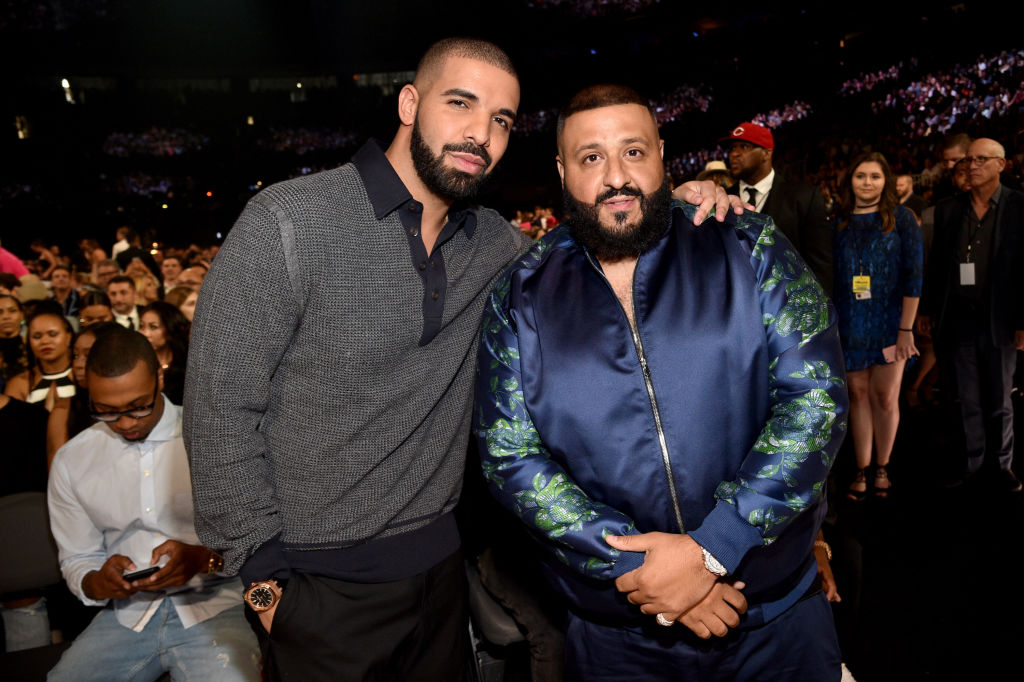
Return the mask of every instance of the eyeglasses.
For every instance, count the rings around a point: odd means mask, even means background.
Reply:
[[[1000,159],[1004,157],[992,156],[966,156],[961,160],[970,166],[981,166],[993,159]]]
[[[90,397],[89,406],[90,415],[95,419],[102,422],[114,422],[123,417],[128,417],[132,419],[141,419],[149,416],[154,412],[159,390],[159,381],[154,388],[153,400],[149,405],[118,412],[108,412],[110,411],[98,412]]]

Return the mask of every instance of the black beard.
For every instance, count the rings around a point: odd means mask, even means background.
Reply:
[[[466,200],[476,196],[490,175],[486,170],[476,176],[444,165],[444,152],[470,153],[479,156],[490,167],[491,157],[485,148],[467,141],[461,144],[447,144],[443,146],[440,155],[435,156],[420,134],[417,117],[412,130],[410,150],[415,169],[420,179],[428,189],[439,197],[452,201]]]
[[[638,256],[652,248],[667,232],[671,218],[670,213],[672,198],[667,175],[661,186],[651,194],[646,195],[634,188],[611,189],[596,198],[593,205],[578,201],[563,184],[563,210],[569,230],[575,241],[593,253],[595,257],[613,259]],[[616,232],[609,231],[600,225],[598,204],[615,196],[639,196],[641,213],[639,222],[631,226],[625,225],[626,213],[614,213],[617,225],[624,230]]]

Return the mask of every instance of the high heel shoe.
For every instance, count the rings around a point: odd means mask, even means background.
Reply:
[[[874,488],[874,494],[876,498],[883,499],[887,499],[891,490],[892,485],[887,473],[886,467],[882,466],[878,466],[875,471]]]
[[[867,495],[867,482],[865,469],[858,469],[856,474],[847,491],[847,498],[852,501],[863,501]]]

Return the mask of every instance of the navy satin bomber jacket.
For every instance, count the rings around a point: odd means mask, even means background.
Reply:
[[[525,523],[546,549],[548,575],[581,615],[627,626],[646,618],[614,588],[614,578],[642,565],[643,553],[617,552],[603,541],[605,534],[687,532],[742,582],[750,606],[741,628],[769,621],[804,595],[817,573],[811,548],[825,511],[824,483],[846,430],[848,405],[843,362],[833,306],[795,250],[767,216],[750,212],[693,226],[694,207],[675,203],[669,232],[636,262],[633,289],[636,335],[597,261],[561,227],[542,238],[502,275],[487,301],[479,350],[475,421],[484,473],[495,498]]]

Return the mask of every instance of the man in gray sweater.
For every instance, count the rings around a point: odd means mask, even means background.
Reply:
[[[248,617],[261,640],[268,679],[378,679],[459,680],[467,657],[465,578],[452,509],[458,500],[469,429],[477,332],[485,298],[498,275],[525,246],[524,236],[493,211],[467,203],[504,153],[519,103],[519,84],[509,57],[493,44],[471,39],[447,39],[433,45],[420,62],[414,84],[404,86],[398,98],[399,130],[386,151],[371,140],[343,167],[271,186],[253,197],[234,226],[202,286],[193,328],[186,387],[184,433],[190,456],[198,536],[224,557],[226,574],[239,573],[247,587]],[[706,182],[677,191],[707,214],[715,204],[720,215],[730,202]]]

